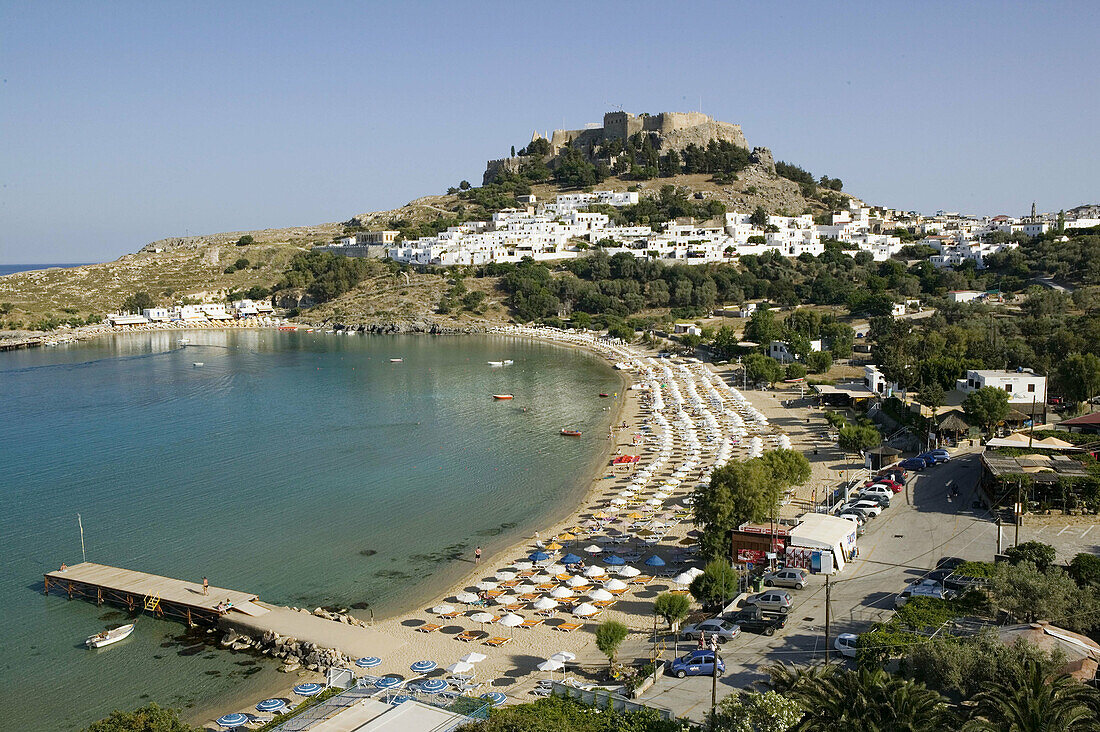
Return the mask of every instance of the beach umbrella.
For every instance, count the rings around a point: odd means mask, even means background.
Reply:
[[[293,692],[298,695],[307,697],[316,695],[324,689],[320,684],[314,683],[305,683],[293,687]]]
[[[610,555],[604,558],[605,564],[615,566],[621,566],[626,564],[626,560],[620,556],[616,555]]]
[[[509,581],[515,578],[516,574],[517,573],[505,570],[501,570],[495,573],[495,578],[498,580],[505,581]]]
[[[586,595],[591,599],[597,601],[605,601],[613,599],[613,595],[605,589],[601,588],[598,588],[590,592]]]
[[[240,726],[246,724],[250,721],[249,717],[244,714],[238,713],[232,713],[220,717],[215,721],[218,725],[229,728],[239,727]]]
[[[382,659],[377,657],[363,657],[356,660],[355,663],[358,667],[366,669],[376,667],[382,663]]]
[[[600,567],[596,566],[590,566],[585,570],[584,575],[589,578],[602,576],[606,573],[604,569]]]
[[[602,552],[604,550],[596,544],[592,544],[584,548],[584,551],[591,554],[597,554]]]
[[[525,560],[513,562],[513,566],[520,571],[525,571],[533,568],[533,563]]]
[[[420,684],[421,691],[430,694],[438,693],[444,691],[448,685],[443,679],[436,678],[426,680]]]
[[[631,490],[624,490],[619,493],[620,497],[629,499],[635,496],[637,494]]]
[[[478,602],[480,599],[478,595],[471,592],[466,591],[458,593],[456,596],[456,601],[468,604]]]
[[[502,704],[507,700],[507,696],[503,692],[491,691],[482,695],[481,698],[485,699],[495,706]]]
[[[647,506],[660,506],[662,503],[662,501],[656,498],[651,498],[646,501]]]
[[[447,604],[441,604],[432,608],[431,612],[435,614],[449,614],[455,610],[454,606]]]
[[[673,578],[672,581],[675,584],[683,586],[690,585],[694,578],[694,576],[687,572],[682,572]]]
[[[635,532],[637,536],[644,537],[653,536],[654,532],[648,529],[641,529]]]
[[[587,528],[595,528],[599,526],[599,522],[592,519],[590,519],[585,521],[583,525]]]
[[[594,519],[605,519],[610,517],[603,511],[598,512],[594,514]]]
[[[576,536],[571,533],[567,531],[562,533],[555,538],[559,541],[571,541],[576,539]]]
[[[583,561],[582,558],[575,554],[569,553],[561,558],[560,561],[562,564],[567,565],[579,563]]]
[[[544,569],[548,574],[555,575],[565,572],[566,568],[563,563],[558,563],[550,564]]]
[[[532,605],[534,609],[543,611],[552,609],[556,607],[558,603],[550,598],[544,597],[535,601]]]
[[[506,627],[512,628],[516,627],[524,622],[524,619],[520,616],[515,614],[509,613],[498,620],[497,623]]]
[[[551,658],[544,661],[537,665],[536,668],[540,671],[545,671],[552,672],[561,669],[564,665],[562,661]]]
[[[617,579],[613,578],[604,583],[603,588],[609,591],[615,591],[627,589],[627,584]]]
[[[704,570],[697,567],[692,567],[686,570],[685,569],[685,574],[690,574],[693,578],[706,573]]]
[[[499,583],[491,581],[486,580],[479,583],[475,586],[480,590],[485,591],[493,590],[497,588]]]
[[[594,615],[599,612],[599,609],[589,603],[581,603],[581,604],[574,608],[573,613],[575,616],[584,617]]]
[[[536,562],[545,561],[549,559],[549,555],[543,552],[536,551],[528,555],[528,557],[532,562]]]
[[[406,694],[399,694],[391,697],[389,702],[393,705],[399,705],[409,701],[413,698]]]
[[[418,673],[427,673],[435,669],[437,665],[434,661],[426,660],[421,660],[413,663],[410,667],[413,672]]]
[[[652,567],[656,567],[665,566],[666,562],[657,555],[653,555],[644,561],[645,565]]]
[[[612,513],[616,513],[622,509],[619,505],[612,505],[614,506],[609,506],[606,510],[607,512]]]
[[[567,651],[560,651],[549,657],[553,660],[561,661],[563,664],[571,662],[576,660],[576,655]]]
[[[495,616],[487,612],[478,612],[471,616],[469,620],[483,624],[487,622],[492,622],[495,620]]]
[[[378,679],[375,683],[375,687],[383,689],[390,689],[399,686],[403,680],[393,676],[387,676]]]
[[[565,582],[566,586],[573,588],[574,587],[586,586],[591,583],[587,579],[582,576],[578,575],[571,578]]]
[[[637,512],[633,512],[626,517],[626,518],[633,519],[637,519],[644,518],[644,514]]]
[[[468,663],[477,663],[486,660],[487,656],[484,654],[477,652],[470,652],[460,658],[460,661]]]
[[[257,711],[268,713],[274,712],[287,706],[287,702],[280,698],[270,698],[259,702],[256,706]]]
[[[551,597],[559,599],[565,599],[573,597],[574,593],[566,587],[557,587],[549,593]]]
[[[614,498],[609,502],[614,506],[620,506],[626,504],[627,500],[623,498]]]
[[[519,598],[513,595],[502,595],[495,598],[494,602],[499,605],[511,605],[516,603],[521,602]]]
[[[563,545],[557,542],[553,542],[544,548],[548,551],[553,552],[559,551],[563,548]]]
[[[470,663],[462,661],[459,661],[446,668],[446,671],[452,674],[464,674],[473,671],[474,665]]]

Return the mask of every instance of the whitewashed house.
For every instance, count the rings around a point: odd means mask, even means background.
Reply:
[[[1027,404],[1034,402],[1038,404],[1046,404],[1046,376],[1036,375],[1032,370],[1020,368],[1014,371],[990,370],[972,370],[967,372],[966,378],[957,380],[956,389],[969,393],[984,387],[992,387],[1002,389],[1008,393],[1010,403]]]

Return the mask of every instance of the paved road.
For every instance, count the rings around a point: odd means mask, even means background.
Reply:
[[[875,620],[888,618],[894,607],[894,597],[907,583],[933,567],[942,555],[989,561],[996,550],[996,528],[986,511],[972,508],[980,467],[977,455],[969,453],[911,477],[906,490],[895,497],[892,507],[870,522],[867,531],[858,541],[859,556],[831,581],[831,633],[864,631]],[[727,665],[727,673],[718,681],[719,697],[764,679],[762,668],[773,662],[804,663],[825,659],[825,600],[824,577],[814,575],[809,586],[795,594],[796,602],[786,628],[771,638],[747,633],[722,647],[721,654]],[[645,694],[644,700],[670,709],[675,713],[699,721],[710,707],[711,683],[710,677],[664,678]],[[948,482],[953,481],[962,493],[953,503],[948,498]],[[690,646],[682,642],[682,652]]]

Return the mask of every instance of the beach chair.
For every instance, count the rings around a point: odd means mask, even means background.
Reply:
[[[540,618],[530,618],[523,621],[518,627],[526,629],[530,629],[538,626],[546,622]]]
[[[439,617],[445,619],[454,619],[459,617],[464,614],[462,611],[456,610],[454,611],[440,614]]]
[[[504,646],[512,640],[510,637],[494,637],[490,638],[484,642],[485,644],[495,648]]]
[[[468,630],[456,635],[456,639],[464,642],[468,642],[476,640],[482,635],[482,631]]]
[[[511,612],[515,612],[521,610],[525,607],[527,603],[523,602],[519,602],[506,605],[502,606],[507,610]]]
[[[554,627],[555,630],[562,632],[572,632],[582,627],[582,625],[577,623],[568,622],[564,622]]]
[[[426,623],[414,629],[417,631],[424,633],[430,633],[438,630],[443,626],[440,624]]]
[[[625,594],[628,590],[628,588],[622,588],[624,589],[612,590],[606,590],[613,595],[618,596]]]
[[[490,590],[485,593],[487,598],[491,599],[500,596],[504,594],[504,590],[499,590],[493,589],[495,590]]]
[[[609,608],[615,604],[616,600],[602,600],[598,601],[594,601],[592,604],[597,607],[602,608]]]
[[[518,578],[529,578],[536,575],[535,570],[524,570],[516,574]]]
[[[530,602],[535,600],[539,598],[539,593],[533,592],[529,592],[518,595],[520,599],[526,602]]]
[[[505,581],[499,583],[499,587],[509,588],[509,589],[513,588],[519,584],[519,579],[513,579]]]
[[[630,584],[635,585],[645,585],[652,581],[653,577],[646,575],[638,575],[630,580]]]
[[[550,591],[556,588],[556,584],[552,582],[540,583],[542,584],[537,585],[538,589],[544,591]]]

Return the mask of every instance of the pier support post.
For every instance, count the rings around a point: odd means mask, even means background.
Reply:
[[[191,616],[191,611],[189,607],[186,610],[186,623],[189,628],[193,627],[193,624]]]
[[[45,575],[44,580],[44,594],[47,595],[49,594],[49,577]]]
[[[101,606],[103,604],[103,600],[102,589],[100,586],[98,589],[97,587],[97,605]]]
[[[67,584],[67,589],[68,599],[72,600],[73,592],[73,586],[71,582]]]

